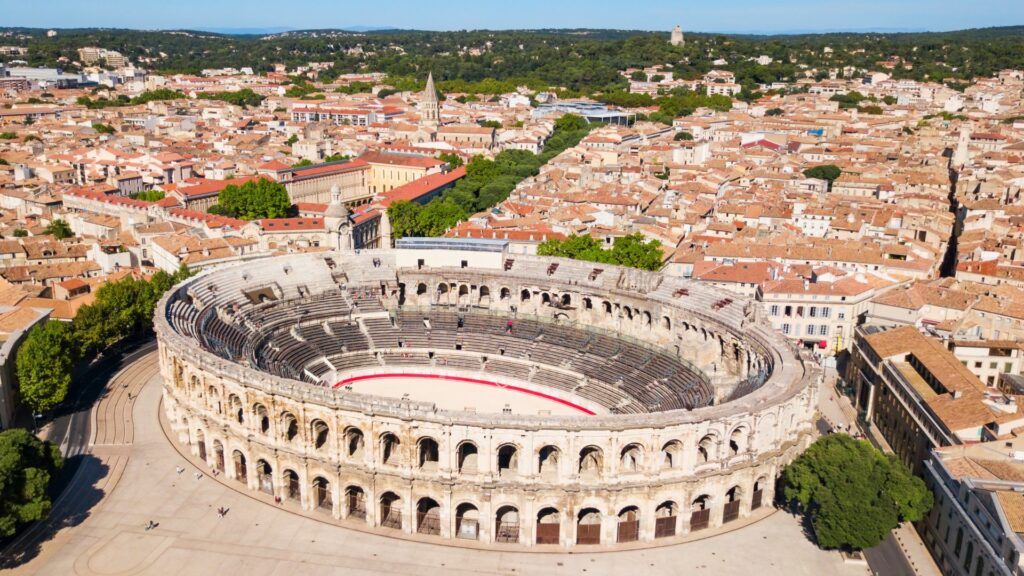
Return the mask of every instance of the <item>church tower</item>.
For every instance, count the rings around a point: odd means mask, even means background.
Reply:
[[[670,41],[671,45],[676,46],[684,46],[685,42],[682,30],[680,26],[676,25],[672,31]]]
[[[419,105],[422,125],[435,126],[440,125],[439,104],[437,94],[431,71],[428,77],[422,100]]]
[[[351,224],[349,220],[349,209],[342,203],[340,191],[336,184],[330,188],[331,201],[324,214],[325,229],[328,235],[333,241],[333,248],[340,251],[347,251],[354,249],[353,242]]]
[[[967,123],[963,123],[960,127],[960,131],[957,146],[953,154],[952,163],[954,167],[961,168],[969,162],[970,158],[969,147],[972,129],[971,125]]]

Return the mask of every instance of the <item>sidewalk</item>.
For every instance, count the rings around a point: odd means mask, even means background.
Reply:
[[[909,523],[903,523],[893,531],[895,538],[907,560],[918,576],[942,576],[942,572],[934,561],[929,551],[921,539],[915,528]]]

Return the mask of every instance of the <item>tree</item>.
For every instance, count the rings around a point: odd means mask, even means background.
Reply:
[[[395,202],[388,207],[388,215],[392,231],[392,235],[396,239],[408,236],[419,236],[418,219],[423,207],[419,204],[404,200]]]
[[[663,254],[660,248],[661,244],[658,240],[645,241],[642,235],[638,233],[632,235],[616,238],[610,250],[605,250],[600,240],[586,235],[571,235],[566,240],[551,239],[541,243],[538,247],[537,255],[563,257],[581,260],[627,266],[653,271],[661,269],[663,261]]]
[[[74,233],[68,223],[62,219],[52,220],[45,230],[47,234],[50,234],[59,239],[65,239],[74,236]]]
[[[113,127],[107,124],[99,123],[93,123],[92,127],[97,133],[102,134],[113,134],[117,131]]]
[[[298,142],[299,139],[297,135],[293,134],[288,138],[285,142],[286,145],[291,146]]]
[[[776,107],[774,108],[768,109],[765,113],[766,116],[772,117],[776,116],[780,116],[784,114],[784,109]]]
[[[485,120],[478,122],[479,126],[484,127],[492,128],[494,129],[498,129],[502,128],[502,123],[497,120]]]
[[[813,178],[826,180],[828,185],[828,190],[831,191],[833,183],[842,173],[841,169],[837,166],[833,165],[820,165],[807,169],[802,173],[809,178]]]
[[[292,207],[286,188],[280,183],[264,178],[246,182],[240,186],[236,185],[228,185],[218,194],[218,206],[226,214],[232,217],[247,220],[251,220],[267,218],[281,218],[287,216]]]
[[[52,508],[48,492],[50,483],[63,464],[59,447],[48,442],[43,442],[24,429],[16,428],[0,432],[0,539],[12,536],[19,527],[45,517]]]
[[[859,550],[876,546],[901,522],[914,522],[923,518],[933,504],[933,496],[920,478],[914,476],[907,467],[894,456],[884,454],[865,441],[856,439],[844,434],[833,434],[819,439],[784,470],[784,496],[787,501],[799,503],[811,520],[818,543],[822,548]]]
[[[18,378],[20,399],[35,412],[47,411],[58,405],[65,397],[71,382],[74,365],[78,357],[78,349],[69,324],[51,320],[32,329],[18,350],[16,357],[16,371]]]
[[[292,168],[298,168],[313,165],[313,161],[308,159],[302,159],[293,165]]]
[[[149,202],[156,202],[165,198],[165,192],[158,190],[147,190],[139,192],[130,195],[131,198]]]
[[[575,114],[567,113],[556,120],[554,126],[555,130],[565,131],[569,132],[586,129],[588,124],[585,118]]]
[[[451,169],[458,168],[464,164],[462,157],[455,153],[440,153],[437,158],[447,163]]]
[[[638,82],[643,82],[647,80],[647,74],[641,70],[636,70],[630,74],[630,80]]]
[[[674,139],[676,141],[691,141],[695,138],[693,136],[690,132],[682,131],[675,134]]]
[[[22,228],[16,228],[13,233],[14,237],[20,238],[21,237],[27,237],[28,235],[28,231]]]

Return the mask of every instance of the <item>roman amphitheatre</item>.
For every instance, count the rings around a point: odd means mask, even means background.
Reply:
[[[772,503],[779,471],[812,441],[819,373],[763,321],[760,309],[743,298],[667,275],[592,263],[509,253],[504,241],[411,238],[386,251],[308,253],[243,262],[202,273],[172,290],[158,306],[156,322],[165,416],[179,449],[204,463],[241,491],[260,492],[346,528],[507,550],[610,550],[668,543],[745,518]]]

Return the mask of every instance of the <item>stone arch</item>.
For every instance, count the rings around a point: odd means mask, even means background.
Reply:
[[[211,385],[207,389],[207,404],[218,414],[222,414],[222,407],[219,390],[215,386]]]
[[[490,303],[490,288],[484,284],[479,287],[479,294],[478,303],[482,306]]]
[[[551,302],[552,303],[550,294],[547,292],[543,292],[541,296],[542,302],[542,304],[547,305],[551,305]]]
[[[247,460],[245,454],[241,451],[236,449],[232,453],[232,460],[235,479],[243,483],[247,483]]]
[[[567,293],[563,293],[560,299],[560,304],[563,306],[571,306],[572,300],[571,294]]]
[[[284,498],[292,500],[301,500],[301,486],[298,473],[290,469],[285,469],[282,474],[282,480],[284,484],[284,491],[283,489]]]
[[[748,428],[742,424],[734,428],[730,435],[729,442],[729,446],[730,456],[735,456],[744,453],[748,450],[748,439],[749,435]]]
[[[579,545],[596,545],[601,543],[601,531],[602,513],[596,508],[587,507],[580,510],[577,516],[577,536],[576,543]]]
[[[728,490],[725,494],[725,504],[723,510],[723,524],[735,520],[739,517],[740,507],[742,503],[743,491],[739,485],[735,485]]]
[[[551,507],[543,507],[538,511],[536,521],[536,543],[540,545],[545,544],[552,544],[556,545],[560,543],[561,514],[557,508]]]
[[[497,469],[500,476],[516,476],[518,473],[518,457],[519,451],[518,447],[513,444],[504,444],[498,447],[497,456]]]
[[[256,474],[259,485],[259,490],[265,493],[272,495],[274,494],[273,469],[267,461],[261,458],[256,461]]]
[[[668,315],[664,315],[661,320],[661,328],[667,331],[672,331],[672,323],[671,319]]]
[[[465,284],[461,284],[458,288],[458,293],[457,298],[459,303],[462,304],[466,303],[469,298],[470,292],[469,286]]]
[[[578,474],[585,479],[596,479],[602,477],[603,465],[603,452],[599,447],[591,445],[584,448],[579,452]]]
[[[345,488],[344,499],[345,497],[345,511],[348,518],[366,519],[366,493],[360,486],[354,485],[350,485]]]
[[[270,431],[270,419],[266,408],[262,403],[258,403],[253,406],[253,413],[255,421],[259,431],[264,434],[268,434]]]
[[[478,470],[478,459],[479,457],[477,445],[471,441],[462,441],[457,448],[457,469],[460,474],[475,474]]]
[[[417,296],[421,296],[426,294],[427,290],[427,285],[421,282],[417,284],[416,293]]]
[[[643,448],[640,444],[632,443],[624,447],[620,452],[619,470],[623,472],[637,472],[641,470],[643,465]]]
[[[207,455],[205,437],[204,431],[201,429],[196,429],[195,434],[195,445],[196,443],[199,459],[205,463],[207,460]]]
[[[683,444],[677,440],[670,440],[664,444],[661,450],[662,456],[662,461],[661,465],[662,469],[673,469],[681,467],[684,449]]]
[[[710,514],[712,502],[711,497],[705,494],[697,496],[692,502],[690,509],[690,530],[695,531],[703,529],[708,527],[710,523]]]
[[[214,465],[215,469],[222,473],[226,473],[225,456],[225,452],[223,444],[219,439],[213,439]]]
[[[717,457],[717,439],[715,435],[710,433],[702,437],[697,446],[697,451],[698,455],[697,460],[698,464],[709,462],[715,460]]]
[[[401,445],[399,438],[394,433],[386,432],[381,434],[380,438],[381,458],[381,462],[386,465],[398,465],[401,461],[400,449]]]
[[[244,424],[245,419],[243,406],[240,397],[232,393],[229,397],[228,402],[233,415],[239,424]]]
[[[659,504],[655,510],[655,538],[673,537],[676,533],[676,527],[678,512],[678,505],[673,500],[668,500]]]
[[[433,472],[437,470],[439,459],[439,446],[437,441],[430,437],[423,437],[417,441],[417,466],[421,469],[427,472]]]
[[[538,474],[543,478],[547,480],[556,480],[559,476],[559,466],[561,453],[558,447],[553,445],[544,445],[538,452]]]
[[[592,310],[593,308],[593,302],[591,298],[589,297],[584,297],[583,300],[583,308],[586,310]]]
[[[479,539],[480,514],[478,507],[474,504],[470,502],[464,502],[457,505],[455,509],[455,531],[454,536],[458,538],[475,540]]]
[[[617,543],[624,543],[637,541],[639,537],[640,509],[636,506],[627,506],[618,512],[617,535]]]
[[[751,510],[759,509],[764,502],[765,490],[768,483],[768,478],[765,476],[760,476],[755,481],[753,485],[751,501]]]
[[[531,297],[531,295],[530,290],[526,289],[522,289],[520,293],[520,301],[522,302],[526,302],[530,301]]]
[[[333,511],[333,503],[330,480],[322,476],[315,476],[311,484],[312,488],[313,506],[318,509],[330,511]]]
[[[501,543],[517,543],[519,540],[520,528],[520,514],[517,507],[510,505],[505,505],[497,508],[495,516],[495,524],[494,541]]]
[[[611,302],[606,301],[602,301],[602,307],[606,316],[611,316],[613,311]]]
[[[646,327],[651,326],[652,322],[652,317],[649,311],[643,311],[641,314],[642,321],[642,325]]]
[[[344,430],[345,451],[345,455],[352,460],[359,460],[363,458],[365,447],[365,440],[364,435],[360,429],[354,426],[350,426]]]
[[[379,497],[379,509],[378,516],[380,526],[398,529],[402,529],[402,498],[395,493],[390,491],[386,491]]]
[[[441,508],[437,501],[428,497],[423,497],[417,502],[416,509],[416,532],[421,534],[436,535],[440,535],[440,516]]]
[[[503,287],[500,289],[499,296],[501,301],[506,301],[510,299],[511,295],[510,289],[507,287]]]
[[[282,429],[284,432],[284,439],[289,442],[295,441],[299,435],[299,431],[298,422],[295,416],[289,412],[284,412],[281,417]]]
[[[330,430],[328,426],[323,420],[316,419],[311,422],[310,427],[312,442],[315,450],[323,450],[327,449],[330,434]]]

